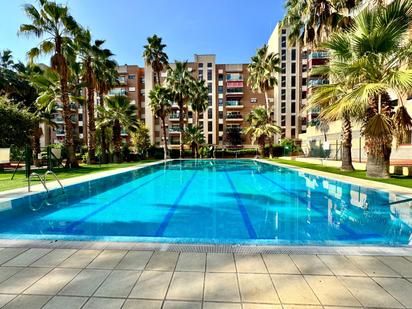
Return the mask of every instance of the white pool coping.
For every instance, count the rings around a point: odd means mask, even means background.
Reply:
[[[0,247],[37,248],[44,248],[59,249],[63,248],[80,249],[138,250],[145,251],[150,250],[161,251],[223,253],[274,254],[313,254],[348,255],[410,256],[412,256],[412,246],[398,247],[372,246],[328,246],[284,245],[237,245],[215,244],[191,244],[169,243],[131,242],[74,241],[68,240],[48,240],[0,239]],[[241,159],[244,160],[250,160],[277,166],[281,166],[313,175],[327,178],[353,184],[355,179],[357,185],[402,195],[412,196],[412,189],[388,184],[341,175],[288,165],[261,159]],[[77,184],[105,177],[137,170],[149,166],[157,165],[176,160],[186,160],[184,159],[172,159],[147,163],[129,167],[121,168],[114,170],[93,173],[89,175],[80,176],[61,180],[62,184],[66,186]],[[27,192],[27,187],[5,191],[0,193],[0,202],[8,201],[30,195],[46,191],[40,183],[39,185],[32,186],[32,192]],[[48,182],[49,190],[59,188],[58,181]],[[227,160],[225,159],[214,159],[217,160]]]

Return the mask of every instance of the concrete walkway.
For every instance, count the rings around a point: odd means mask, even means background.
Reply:
[[[32,309],[39,308],[121,308],[208,309],[331,308],[412,308],[412,256],[372,256],[263,254],[201,253],[161,251],[30,248],[7,247],[0,249],[0,307]]]

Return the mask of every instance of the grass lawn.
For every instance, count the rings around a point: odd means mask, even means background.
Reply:
[[[73,177],[81,176],[93,173],[111,170],[133,166],[141,164],[156,161],[154,160],[144,160],[137,162],[116,163],[97,165],[83,165],[79,168],[73,169],[57,168],[53,168],[53,170],[60,179],[72,178]],[[16,174],[13,180],[11,180],[12,175],[14,171],[8,170],[0,173],[0,192],[8,190],[27,186],[27,181],[24,170],[19,170]],[[42,175],[45,173],[46,169],[37,169],[33,171]],[[40,182],[35,178],[33,178],[33,185]],[[52,180],[52,176],[48,176],[48,180]]]
[[[378,179],[370,178],[366,177],[366,171],[343,172],[338,168],[322,166],[322,165],[303,162],[295,161],[280,159],[267,159],[270,161],[284,164],[299,167],[326,172],[362,179],[370,180],[378,182],[384,183],[401,186],[403,187],[412,188],[412,177],[402,176],[398,175],[394,175],[389,179]]]

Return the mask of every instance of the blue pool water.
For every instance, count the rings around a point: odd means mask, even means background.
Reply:
[[[61,239],[119,241],[146,241],[204,243],[343,245],[370,245],[403,246],[412,244],[412,203],[410,198],[298,172],[294,170],[250,160],[222,160],[204,161],[184,160],[155,165],[124,173],[67,187],[64,194],[60,190],[34,195],[0,204],[0,238]]]

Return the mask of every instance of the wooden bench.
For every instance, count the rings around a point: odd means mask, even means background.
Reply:
[[[408,176],[412,176],[412,160],[404,159],[400,159],[398,160],[391,160],[390,165],[390,172],[391,174]]]

